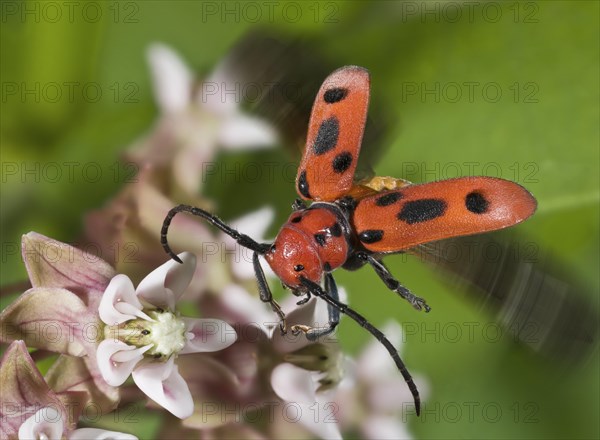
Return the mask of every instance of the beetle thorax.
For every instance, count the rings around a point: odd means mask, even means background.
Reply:
[[[300,286],[300,277],[302,276],[317,283],[321,281],[323,273],[331,271],[342,265],[346,260],[350,250],[347,221],[339,208],[335,205],[327,203],[316,203],[309,208],[293,212],[280,231],[271,250],[264,255],[268,263],[284,284],[292,288]]]

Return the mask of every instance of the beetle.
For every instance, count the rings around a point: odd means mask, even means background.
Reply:
[[[274,243],[260,243],[228,226],[216,216],[193,206],[179,205],[170,210],[164,221],[161,233],[161,243],[171,258],[180,261],[168,245],[167,234],[170,223],[177,213],[186,212],[201,217],[233,238],[241,245],[253,251],[253,263],[261,300],[269,304],[280,320],[280,330],[286,333],[285,315],[272,295],[259,260],[261,255],[285,286],[300,298],[298,305],[306,303],[313,295],[327,302],[329,321],[324,327],[291,326],[292,333],[304,333],[309,340],[315,340],[333,332],[339,322],[340,313],[347,315],[372,334],[388,351],[405,380],[413,396],[417,416],[420,412],[420,398],[416,385],[394,346],[383,333],[361,315],[340,301],[332,272],[339,268],[355,270],[365,265],[371,266],[387,287],[410,303],[415,309],[429,312],[430,308],[424,299],[416,296],[395,279],[381,260],[383,256],[406,251],[419,245],[441,239],[485,232],[510,227],[530,217],[536,211],[537,201],[525,188],[514,182],[492,177],[465,177],[414,185],[401,179],[379,177],[356,183],[354,178],[366,120],[370,89],[370,77],[367,69],[357,66],[345,66],[335,71],[326,78],[315,99],[310,119],[305,149],[297,172],[296,189],[300,197],[292,205],[293,212],[278,233]]]

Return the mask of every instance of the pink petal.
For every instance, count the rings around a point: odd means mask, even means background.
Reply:
[[[97,361],[98,367],[102,376],[107,383],[112,386],[118,386],[122,385],[132,372],[134,368],[143,357],[143,353],[152,347],[151,345],[139,348],[128,345],[120,341],[105,339],[99,345],[97,351]]]
[[[84,392],[88,397],[98,408],[103,414],[109,413],[115,409],[119,400],[119,389],[108,384],[103,378],[98,366],[96,353],[92,352],[87,356],[79,358],[66,355],[61,355],[53,364],[45,375],[45,379],[50,387],[57,393],[65,394],[73,392],[78,393]],[[86,405],[81,405],[79,409],[84,410]]]
[[[216,319],[204,319],[182,318],[187,326],[187,335],[188,339],[180,354],[194,353],[199,352],[212,352],[221,350],[226,348],[235,342],[237,338],[236,330],[224,321]]]
[[[119,432],[112,431],[108,431],[103,429],[93,428],[81,428],[73,431],[70,435],[68,440],[137,440],[139,439],[135,436],[130,434]]]
[[[173,414],[181,419],[184,419],[192,415],[194,409],[194,405],[191,393],[183,377],[179,374],[177,366],[174,363],[174,358],[172,355],[167,362],[151,362],[142,364],[133,371],[132,375],[136,384],[146,395]]]
[[[114,269],[102,259],[66,244],[34,232],[30,232],[22,237],[22,255],[33,287],[53,287],[66,289],[76,294],[88,306],[95,305],[111,279],[115,274]]]
[[[171,49],[166,45],[155,43],[148,48],[148,59],[151,69],[153,80],[154,92],[158,104],[163,113],[168,113],[181,111],[186,109],[190,102],[193,80],[193,76],[181,58]]]
[[[136,316],[151,320],[147,315],[142,312],[143,307],[136,295],[133,284],[127,275],[119,274],[112,279],[103,295],[98,309],[101,320],[108,325],[117,325],[135,318]]]
[[[0,421],[0,438],[14,438],[20,427],[25,421],[28,416],[32,415],[38,410],[43,407],[51,406],[61,411],[65,408],[55,394],[44,380],[28,352],[26,345],[23,341],[14,341],[6,350],[0,362]]]
[[[95,349],[95,338],[100,326],[97,316],[93,315],[79,297],[72,292],[59,288],[47,288],[39,287],[28,290],[21,295],[0,314],[0,341],[7,342],[22,339],[31,347],[41,348],[46,350],[78,356],[83,356],[87,351]]]
[[[196,257],[192,254],[188,252],[184,252],[178,255],[183,262],[183,265],[171,259],[153,271],[141,281],[136,290],[138,297],[155,306],[174,310],[176,302],[190,283],[194,274],[196,266]]]
[[[40,409],[33,415],[28,418],[20,427],[18,432],[19,440],[25,440],[45,438],[52,440],[60,440],[62,437],[64,426],[62,419],[62,414],[56,408],[49,406]]]
[[[270,148],[277,142],[277,136],[275,131],[271,125],[261,119],[237,113],[229,117],[223,121],[219,129],[218,140],[225,148],[232,150],[254,148]]]

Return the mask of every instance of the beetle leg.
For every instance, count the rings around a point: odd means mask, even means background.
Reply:
[[[297,211],[306,209],[306,204],[300,199],[295,199],[294,203],[292,205],[292,209],[293,211]]]
[[[280,306],[273,298],[261,265],[258,256],[258,252],[253,252],[253,263],[255,274],[258,284],[260,299],[264,302],[270,304],[272,309],[278,316],[280,320],[279,326],[282,334],[286,334],[287,330],[285,315]]]
[[[305,333],[308,340],[315,341],[320,338],[332,334],[339,323],[340,317],[340,311],[334,306],[328,303],[328,324],[323,327],[312,327],[304,325],[295,325],[291,327],[292,333],[297,334],[301,332]],[[338,290],[334,278],[329,272],[325,276],[325,294],[337,301],[339,300]],[[307,296],[310,299],[311,292],[309,289]]]
[[[311,299],[311,295],[310,292],[306,292],[305,297],[300,300],[295,304],[298,305],[302,305],[306,303]]]
[[[374,269],[377,274],[389,289],[395,292],[410,303],[416,310],[424,310],[428,313],[431,309],[424,299],[413,294],[397,280],[392,275],[384,264],[368,254],[362,253],[359,257],[365,259]]]
[[[317,284],[303,277],[301,279],[304,286],[308,288],[313,295],[318,297],[327,302],[331,307],[335,308],[338,312],[346,315],[352,319],[358,324],[372,334],[386,349],[392,358],[405,380],[412,394],[415,404],[416,414],[420,415],[420,398],[418,390],[409,372],[401,359],[397,350],[382,332],[374,326],[364,317],[343,303],[329,295]]]

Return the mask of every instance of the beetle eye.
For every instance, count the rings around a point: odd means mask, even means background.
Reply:
[[[299,272],[303,270],[304,270],[304,266],[300,264],[294,266],[294,270],[297,272]]]

